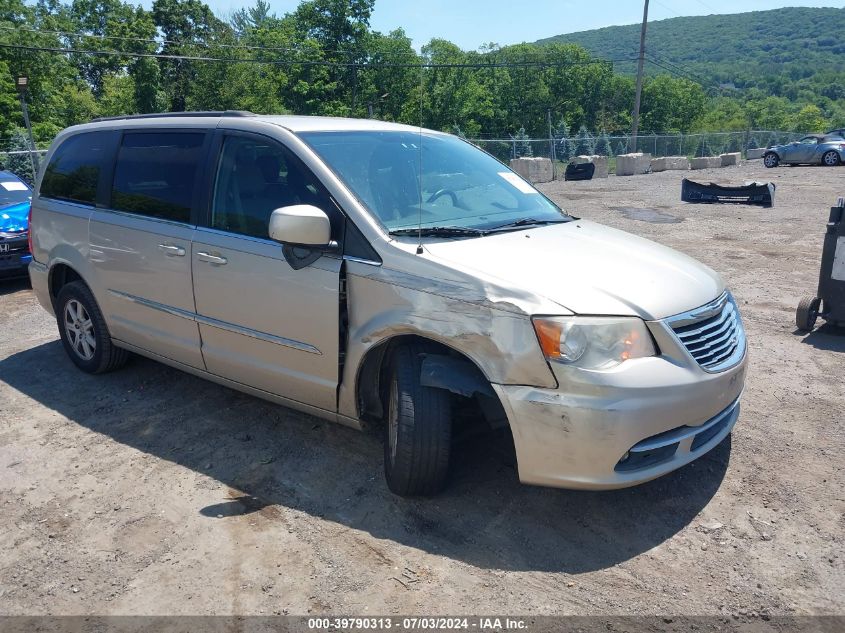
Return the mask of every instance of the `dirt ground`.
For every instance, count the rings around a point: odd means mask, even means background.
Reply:
[[[216,386],[151,361],[136,359],[123,371],[94,378],[77,371],[61,350],[54,321],[41,309],[25,283],[2,283],[0,292],[0,614],[674,614],[723,615],[751,619],[769,614],[842,614],[845,610],[845,334],[826,326],[807,336],[795,331],[794,310],[801,296],[815,294],[824,226],[830,205],[845,192],[845,168],[763,168],[757,164],[694,174],[704,181],[774,180],[778,186],[775,208],[681,204],[679,172],[542,186],[545,191],[574,214],[642,235],[690,254],[721,272],[739,300],[748,333],[751,362],[741,418],[732,436],[704,458],[669,476],[631,490],[597,493],[520,486],[505,441],[489,437],[459,450],[449,490],[432,500],[405,500],[391,495],[382,480],[381,440]]]

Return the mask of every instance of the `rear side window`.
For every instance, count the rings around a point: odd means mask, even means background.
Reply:
[[[100,173],[108,147],[110,133],[105,131],[76,134],[64,141],[53,154],[43,176],[40,188],[40,196],[90,205],[95,205],[96,192]]]
[[[183,223],[189,222],[205,134],[201,132],[151,132],[147,133],[128,133],[123,136],[116,160],[111,198],[112,209]]]

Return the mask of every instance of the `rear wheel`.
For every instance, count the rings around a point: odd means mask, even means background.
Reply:
[[[840,156],[835,150],[831,150],[822,155],[822,163],[823,165],[832,167],[840,165]]]
[[[814,329],[819,313],[821,299],[805,297],[800,302],[796,312],[796,325],[799,330],[808,332]]]
[[[774,153],[768,153],[764,155],[763,162],[765,167],[769,168],[773,168],[778,166],[780,161],[778,155]]]
[[[389,490],[401,496],[432,495],[443,489],[447,478],[451,446],[452,415],[450,394],[445,390],[420,385],[420,372],[422,360],[426,351],[423,345],[413,343],[394,348],[387,367],[384,398],[385,408],[384,469]]]
[[[90,289],[82,281],[74,281],[63,286],[59,292],[55,305],[59,332],[65,351],[77,367],[83,371],[94,374],[104,373],[120,368],[127,362],[129,352],[113,345],[105,321]]]

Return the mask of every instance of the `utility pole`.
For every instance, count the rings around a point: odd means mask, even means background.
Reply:
[[[639,55],[634,108],[632,126],[632,133],[628,148],[629,152],[635,152],[636,148],[638,131],[642,89],[645,52],[645,46],[648,14],[649,0],[644,0],[644,6],[643,19],[641,31]]]
[[[32,131],[26,101],[26,93],[28,90],[28,76],[19,76],[16,81],[16,85],[19,93],[21,105],[25,126],[28,134],[30,149],[30,157],[33,169],[33,180],[36,178],[39,170],[39,162],[33,138]]]

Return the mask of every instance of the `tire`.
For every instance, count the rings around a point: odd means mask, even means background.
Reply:
[[[830,167],[834,167],[840,165],[840,156],[835,150],[831,150],[824,153],[822,157],[822,165]]]
[[[813,330],[815,326],[818,317],[821,299],[815,298],[804,297],[799,303],[796,313],[796,325],[799,330],[809,332]]]
[[[113,344],[104,319],[93,295],[87,285],[80,281],[75,281],[67,284],[61,288],[56,301],[56,313],[59,332],[65,351],[77,367],[86,373],[95,374],[105,373],[122,367],[128,360],[129,352],[117,347]]]
[[[764,155],[763,160],[764,166],[767,168],[774,168],[778,166],[780,162],[778,155],[772,152],[771,152]]]
[[[399,496],[423,496],[432,495],[444,489],[448,473],[451,445],[452,415],[450,394],[445,390],[422,386],[420,382],[420,368],[427,347],[419,344],[406,344],[392,350],[385,375],[384,466],[388,488]]]

